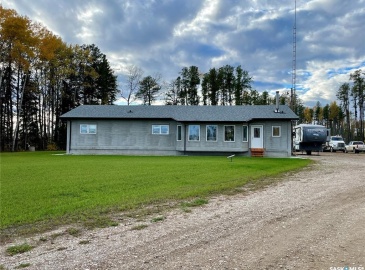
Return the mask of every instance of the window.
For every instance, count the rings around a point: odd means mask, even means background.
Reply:
[[[255,127],[254,130],[254,132],[253,137],[256,138],[260,138],[261,137],[260,132],[260,128]]]
[[[242,130],[243,138],[242,136],[243,142],[247,142],[248,140],[248,127],[247,126],[243,126],[243,132]]]
[[[168,133],[169,135],[169,126],[167,125],[161,125],[161,134],[167,135]]]
[[[272,136],[275,137],[280,137],[281,135],[281,127],[279,126],[273,126],[272,129]]]
[[[217,141],[217,125],[207,125],[206,128],[206,140],[209,141]]]
[[[181,141],[182,139],[182,127],[183,126],[179,125],[177,127],[177,141]]]
[[[200,125],[189,125],[189,133],[188,137],[189,141],[199,141],[200,139]]]
[[[152,134],[159,135],[168,135],[169,133],[169,125],[152,125]]]
[[[97,126],[95,125],[85,124],[81,124],[80,127],[80,133],[83,134],[96,134],[97,128]]]
[[[234,136],[234,132],[235,128],[234,126],[224,126],[224,139],[225,141],[229,141],[233,142],[235,138]]]

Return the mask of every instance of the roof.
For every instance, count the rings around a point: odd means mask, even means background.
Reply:
[[[316,124],[298,124],[300,125],[296,125],[294,128],[302,127],[315,128],[326,128],[325,126]]]
[[[299,117],[286,105],[279,105],[279,112],[275,112],[275,105],[261,105],[227,106],[175,106],[171,105],[161,106],[153,106],[137,105],[133,106],[119,105],[82,105],[62,115],[61,118],[65,120],[80,119],[172,119],[181,122],[248,122],[254,120],[264,119],[281,120],[295,120]]]

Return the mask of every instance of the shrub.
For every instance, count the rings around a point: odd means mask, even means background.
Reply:
[[[55,142],[51,142],[47,144],[47,151],[57,151],[58,149],[57,144]]]

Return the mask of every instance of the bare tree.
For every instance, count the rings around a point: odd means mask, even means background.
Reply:
[[[122,98],[126,100],[127,104],[128,105],[129,105],[134,101],[137,99],[136,94],[138,92],[140,84],[141,78],[142,80],[143,73],[142,69],[136,66],[132,65],[127,68],[127,85],[125,90],[126,91],[122,90]]]
[[[179,105],[180,103],[179,98],[181,90],[181,78],[179,77],[176,79],[171,81],[167,86],[167,92],[165,95],[165,104],[168,105]]]

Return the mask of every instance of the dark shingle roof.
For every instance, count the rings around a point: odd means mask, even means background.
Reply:
[[[257,119],[277,119],[294,120],[299,118],[287,105],[279,105],[279,113],[275,113],[275,105],[234,106],[143,106],[99,105],[82,105],[62,115],[61,119],[173,119],[180,122],[248,122]]]

